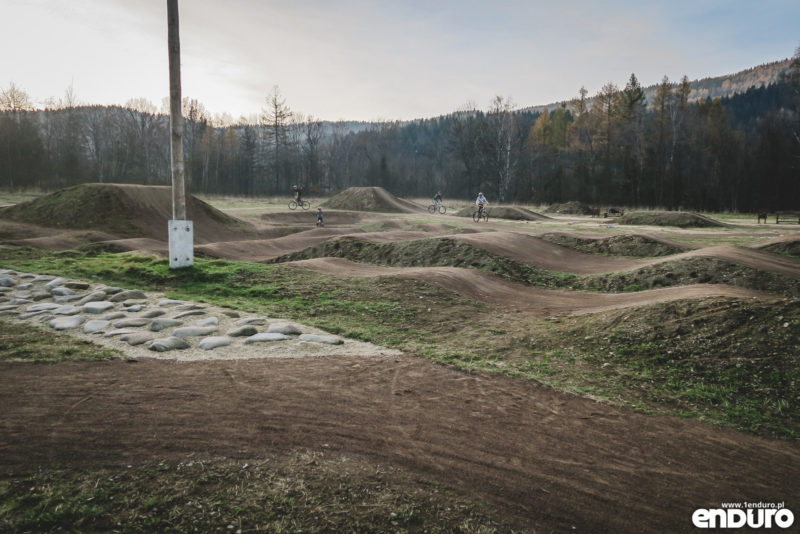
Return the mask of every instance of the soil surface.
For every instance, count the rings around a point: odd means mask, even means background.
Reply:
[[[375,461],[398,465],[490,503],[517,524],[543,532],[597,532],[599,524],[605,532],[688,532],[695,508],[718,506],[720,502],[750,500],[781,502],[796,495],[800,478],[800,450],[793,444],[762,439],[685,420],[637,415],[521,381],[499,377],[471,376],[441,368],[409,356],[371,359],[357,358],[213,362],[117,361],[52,365],[10,364],[1,365],[0,401],[4,407],[0,437],[0,467],[7,472],[54,466],[120,465],[156,459],[177,460],[196,455],[237,457],[242,451],[278,453],[301,449],[363,456]]]

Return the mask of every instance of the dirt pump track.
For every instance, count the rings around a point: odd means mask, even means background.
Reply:
[[[509,523],[538,532],[693,532],[691,513],[698,508],[716,508],[723,502],[749,501],[784,502],[800,517],[794,496],[800,494],[800,448],[797,443],[767,439],[684,419],[640,415],[514,378],[457,372],[408,355],[377,358],[353,357],[185,362],[144,359],[38,365],[23,363],[0,363],[0,467],[7,473],[23,473],[51,467],[123,466],[129,463],[219,456],[234,458],[306,450],[394,464],[492,505]],[[694,285],[622,294],[546,290],[511,282],[482,271],[444,267],[395,269],[324,258],[297,262],[292,265],[341,276],[396,276],[422,279],[500,307],[511,305],[528,314],[586,313],[676,299],[712,296],[761,297],[761,293],[732,286]],[[198,249],[215,258],[264,261],[345,235],[376,243],[435,237],[433,232],[403,230],[369,233],[350,226],[373,217],[326,210],[326,227],[282,235],[283,225],[302,224],[307,214],[276,214],[262,220],[267,227],[233,227],[209,214],[195,229],[204,236]],[[627,270],[684,257],[711,256],[796,278],[800,276],[797,261],[753,248],[717,246],[658,259],[642,260],[584,254],[491,224],[480,227],[504,231],[448,235],[470,245],[545,269],[582,274]],[[165,213],[136,236],[116,235],[132,250],[160,253],[166,246],[149,232],[162,232],[167,216],[162,190],[152,190],[143,198]],[[71,241],[59,243],[44,230],[32,235],[27,221],[4,223],[11,231],[48,240],[46,248],[65,248],[74,242],[110,240],[100,229],[58,228]],[[396,206],[395,213],[417,213],[406,204]],[[126,188],[123,193],[139,198],[140,188]],[[142,202],[124,204],[131,213]]]

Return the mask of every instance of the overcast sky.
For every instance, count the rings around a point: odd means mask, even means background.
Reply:
[[[228,113],[235,119],[259,114],[272,87],[278,85],[291,110],[327,120],[387,120],[432,117],[454,111],[469,102],[484,110],[495,95],[509,97],[520,107],[571,99],[584,85],[592,96],[608,81],[623,87],[633,71],[644,86],[659,82],[664,75],[675,81],[685,74],[692,79],[726,74],[792,56],[800,43],[800,0],[558,0],[181,0],[180,9],[183,96],[197,99],[212,113]],[[146,98],[159,107],[168,93],[166,0],[0,0],[0,89],[13,84],[27,92],[37,106],[49,98],[61,98],[71,85],[81,104],[123,104],[131,98]]]

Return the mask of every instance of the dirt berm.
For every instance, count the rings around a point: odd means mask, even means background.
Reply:
[[[27,202],[0,209],[0,219],[32,224],[48,228],[94,230],[122,238],[151,238],[161,240],[167,240],[167,224],[172,218],[172,189],[166,186],[149,186],[122,184],[94,184],[79,185],[60,190]],[[250,224],[230,216],[191,195],[186,195],[187,219],[193,221],[195,242],[202,243],[243,238],[255,230]]]
[[[626,214],[619,219],[618,224],[639,225],[666,226],[672,226],[681,228],[700,227],[724,227],[729,225],[699,214],[691,212],[646,211],[639,211]]]
[[[332,197],[321,206],[331,209],[365,211],[387,213],[418,213],[423,211],[422,207],[403,199],[396,197],[381,187],[351,187]]]
[[[490,206],[488,209],[488,214],[490,218],[494,218],[514,220],[550,220],[551,218],[521,207],[513,206]],[[465,217],[471,217],[476,208],[473,206],[468,206],[455,213],[456,216]]]

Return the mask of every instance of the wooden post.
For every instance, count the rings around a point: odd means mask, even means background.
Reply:
[[[178,0],[167,0],[170,96],[171,164],[172,185],[173,217],[168,223],[170,269],[193,266],[193,223],[186,218],[185,179],[182,133],[183,129],[181,103],[180,51],[178,5]]]
[[[185,192],[184,177],[184,160],[182,136],[183,128],[182,122],[181,99],[180,50],[178,6],[178,0],[167,0],[168,24],[168,42],[169,62],[170,96],[171,156],[172,191],[173,205],[173,219],[186,220]]]

